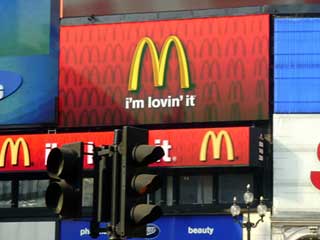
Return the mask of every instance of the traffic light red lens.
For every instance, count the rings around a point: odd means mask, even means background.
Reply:
[[[58,148],[53,148],[50,152],[47,159],[47,170],[50,177],[54,178],[58,178],[62,171],[63,167],[63,155],[60,149]]]

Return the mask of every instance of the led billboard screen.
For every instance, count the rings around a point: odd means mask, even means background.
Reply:
[[[160,146],[164,149],[165,154],[161,160],[153,164],[154,167],[190,167],[245,166],[258,165],[264,161],[264,136],[261,129],[245,127],[232,127],[228,128],[208,128],[157,130],[149,130],[149,144]],[[86,143],[85,148],[86,153],[84,157],[84,167],[88,169],[93,168],[93,146],[110,145],[113,143],[114,132],[109,132],[70,133],[56,134],[11,135],[0,136],[0,172],[13,171],[31,171],[46,170],[46,159],[51,149],[64,144],[81,141]]]
[[[66,127],[109,125],[156,124],[163,123],[264,120],[269,119],[269,15],[252,15],[250,16],[223,17],[158,21],[70,26],[62,26],[61,34],[59,110],[60,116],[59,120],[60,126]]]
[[[320,40],[320,18],[275,18],[274,50],[274,62],[275,66],[274,71],[274,111],[277,113],[320,113],[320,107],[320,48],[319,44]]]
[[[52,124],[56,122],[56,110],[58,91],[58,66],[59,44],[59,0],[28,1],[20,0],[2,0],[0,6],[0,26],[1,30],[0,35],[1,42],[0,47],[0,126],[17,125]]]

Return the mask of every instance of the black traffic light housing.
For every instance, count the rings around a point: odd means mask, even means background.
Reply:
[[[147,204],[146,194],[154,192],[161,187],[160,176],[148,173],[148,165],[162,158],[164,152],[161,147],[157,146],[148,145],[148,130],[131,127],[123,127],[122,136],[122,141],[119,147],[119,151],[121,155],[121,168],[120,166],[121,178],[120,183],[121,187],[120,190],[119,223],[117,227],[117,234],[122,237],[146,237],[146,224],[155,220],[161,216],[162,212],[160,206]]]
[[[47,159],[47,172],[50,179],[50,182],[46,192],[45,198],[46,206],[62,217],[67,218],[77,218],[81,216],[82,200],[82,176],[83,164],[84,144],[81,142],[76,142],[74,143],[66,144],[59,148],[53,148],[50,152]]]

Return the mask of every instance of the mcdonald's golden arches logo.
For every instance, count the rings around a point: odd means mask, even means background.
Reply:
[[[4,142],[1,148],[0,155],[0,168],[1,168],[5,167],[6,155],[8,149],[10,148],[11,154],[11,164],[14,166],[18,165],[19,152],[20,148],[21,147],[23,151],[24,161],[24,166],[28,167],[29,166],[31,165],[30,160],[30,156],[28,146],[24,139],[20,137],[15,141],[11,138],[7,138]]]
[[[221,157],[221,151],[223,138],[226,147],[227,155],[227,160],[231,161],[235,160],[233,144],[230,136],[227,131],[223,130],[216,135],[214,131],[208,131],[203,138],[200,151],[200,161],[207,161],[206,156],[208,148],[209,141],[211,140],[212,144],[213,155],[213,159],[220,159]]]
[[[135,50],[131,66],[129,78],[129,82],[128,91],[136,91],[138,88],[139,77],[141,62],[143,55],[145,47],[148,47],[151,54],[151,57],[153,72],[154,87],[161,87],[164,85],[164,81],[166,69],[169,50],[172,44],[175,46],[177,53],[179,66],[180,76],[180,87],[187,90],[190,86],[189,71],[188,64],[184,48],[182,43],[177,36],[171,35],[165,41],[159,55],[156,47],[152,39],[148,37],[146,37],[140,40]]]

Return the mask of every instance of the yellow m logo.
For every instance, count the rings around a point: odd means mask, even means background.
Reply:
[[[131,66],[129,78],[129,82],[128,91],[136,91],[138,88],[139,75],[142,56],[145,48],[147,46],[151,54],[153,72],[154,86],[159,87],[163,86],[164,82],[165,73],[168,54],[170,48],[173,43],[176,48],[179,63],[180,77],[180,86],[185,89],[190,87],[189,72],[186,55],[184,49],[182,42],[180,41],[178,37],[171,35],[166,40],[160,53],[160,57],[159,57],[157,49],[152,39],[148,37],[146,37],[139,41],[135,50]]]
[[[205,135],[202,141],[200,152],[200,161],[207,161],[206,156],[210,139],[211,139],[212,143],[213,155],[213,159],[220,159],[221,157],[221,153],[222,141],[224,138],[227,152],[227,158],[230,162],[231,161],[235,160],[234,155],[234,151],[232,141],[229,134],[224,130],[222,130],[217,135],[212,131],[208,131]]]
[[[18,161],[20,145],[22,146],[23,153],[24,159],[24,166],[30,166],[30,156],[28,146],[24,139],[20,137],[20,138],[17,139],[15,143],[12,139],[13,138],[7,138],[4,142],[1,149],[0,154],[0,168],[3,168],[5,165],[5,158],[8,148],[10,148],[11,152],[11,164],[15,166],[16,165],[18,165]]]

